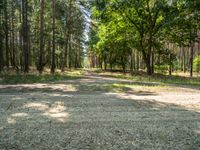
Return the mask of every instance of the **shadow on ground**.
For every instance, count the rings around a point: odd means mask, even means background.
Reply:
[[[98,81],[90,79],[86,80],[68,81],[68,84],[64,83],[24,85],[2,86],[0,92],[0,111],[1,115],[0,122],[0,149],[34,149],[41,150],[46,149],[50,150],[61,149],[121,149],[179,149],[186,150],[190,149],[197,150],[200,146],[200,120],[199,113],[174,104],[159,102],[153,99],[148,100],[128,99],[120,97],[120,92],[128,94],[140,96],[141,95],[146,97],[158,94],[147,91],[135,91],[132,89],[119,87],[112,87],[113,83],[108,81]],[[120,91],[115,95],[109,94],[116,91]]]

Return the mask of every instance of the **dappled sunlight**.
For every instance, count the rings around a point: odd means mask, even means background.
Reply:
[[[126,93],[122,93],[108,92],[110,93],[105,93],[105,95],[112,96],[114,96],[120,99],[133,101],[134,102],[143,103],[147,105],[149,105],[149,103],[152,107],[152,109],[156,110],[160,108],[166,107],[170,107],[172,106],[176,107],[180,107],[187,110],[196,112],[200,112],[200,99],[196,97],[199,97],[200,97],[200,94],[196,95],[198,94],[192,95],[194,94],[173,93],[167,94],[167,93],[149,94],[142,94]]]
[[[108,149],[112,147],[114,144],[127,145],[124,149],[130,149],[139,148],[142,144],[147,143],[150,145],[160,143],[161,146],[164,143],[169,144],[173,141],[180,141],[186,144],[189,142],[198,142],[198,137],[200,134],[199,118],[200,98],[200,94],[191,92],[186,93],[184,92],[169,91],[164,87],[164,92],[159,89],[159,86],[150,86],[142,84],[118,80],[105,80],[101,78],[96,79],[88,78],[89,79],[74,80],[58,84],[35,84],[22,86],[20,85],[13,86],[0,93],[0,103],[2,115],[0,119],[0,137],[6,147],[8,142],[12,146],[18,142],[23,146],[27,146],[27,149],[35,148],[36,149],[44,149],[47,147],[33,147],[33,145],[41,145],[50,146],[46,149],[60,149],[64,148],[71,149],[80,143],[80,149],[94,143],[105,145],[109,142]],[[18,93],[18,86],[23,90]],[[71,144],[71,147],[66,147]],[[152,147],[156,149],[158,147]]]
[[[65,112],[66,108],[64,105],[64,102],[55,102],[48,110],[43,113],[43,115],[49,117],[47,118],[52,118],[58,120],[56,121],[65,122],[68,117],[70,116],[69,113]]]
[[[54,93],[50,94],[52,93],[47,94],[50,96],[57,97],[69,97],[70,98],[74,97],[74,95],[68,94],[67,94]]]
[[[71,84],[43,84],[38,83],[34,84],[25,84],[9,85],[0,85],[0,89],[10,89],[15,90],[13,89],[20,90],[56,90],[54,91],[59,90],[65,92],[73,92],[77,91],[76,87]]]
[[[52,113],[56,113],[61,112],[66,110],[66,107],[64,106],[64,102],[56,102],[49,108],[48,112]]]
[[[60,122],[65,122],[68,117],[70,116],[68,112],[66,112],[66,107],[63,105],[65,105],[64,102],[58,101],[57,101],[53,103],[52,104],[48,103],[47,104],[36,102],[29,103],[24,105],[23,108],[28,108],[30,109],[28,110],[33,109],[40,111],[41,115],[47,117],[51,119],[54,119]],[[19,112],[18,116],[20,114]],[[56,96],[58,96],[57,94]]]
[[[20,100],[25,99],[20,96],[16,96],[11,99],[13,100]]]
[[[16,123],[16,119],[11,117],[8,117],[7,120],[8,124],[15,124]]]
[[[9,124],[15,124],[17,121],[17,119],[21,118],[19,117],[23,118],[21,117],[26,117],[29,115],[26,113],[13,113],[15,114],[11,114],[10,117],[7,118],[8,125]]]
[[[200,134],[200,129],[198,130],[194,130],[195,133]]]
[[[49,118],[54,119],[60,122],[64,122],[63,123],[67,121],[67,117],[68,119],[70,115],[68,114],[70,113],[64,112],[57,112],[55,113],[45,112],[43,115]]]
[[[42,111],[46,110],[50,107],[46,104],[45,104],[37,102],[34,102],[26,104],[22,107],[24,108],[28,108],[35,109]]]
[[[14,113],[16,114],[12,114],[11,117],[27,117],[29,115],[26,113]]]

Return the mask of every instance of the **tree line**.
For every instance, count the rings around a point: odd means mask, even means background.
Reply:
[[[199,57],[200,53],[200,43],[199,39],[200,33],[199,29],[200,27],[200,1],[194,0],[125,0],[96,0],[91,2],[91,17],[93,21],[91,25],[90,36],[88,51],[92,67],[97,67],[114,70],[113,68],[121,69],[124,71],[129,70],[131,74],[141,69],[146,71],[148,75],[152,75],[155,71],[159,72],[168,71],[170,75],[174,70],[189,71],[191,77],[193,74],[193,67],[196,71],[200,71],[200,61]]]
[[[67,68],[79,68],[82,66],[83,56],[83,52],[85,40],[84,30],[85,30],[85,20],[83,7],[81,5],[80,1],[72,0],[5,0],[1,0],[0,3],[0,71],[8,70],[11,68],[16,70],[17,72],[22,71],[26,73],[31,69],[36,68],[41,74],[45,68],[49,68],[53,74],[56,68],[60,68],[63,72]]]

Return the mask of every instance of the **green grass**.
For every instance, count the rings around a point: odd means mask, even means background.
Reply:
[[[200,77],[192,77],[194,78],[179,76],[171,75],[173,76],[159,74],[155,74],[151,76],[149,76],[144,73],[137,73],[132,76],[128,74],[119,73],[103,72],[98,72],[99,75],[111,77],[122,79],[127,79],[139,82],[154,82],[164,84],[171,84],[182,85],[195,86],[199,86],[200,88]]]
[[[30,74],[14,74],[12,75],[1,75],[0,78],[0,84],[26,84],[37,83],[41,83],[56,82],[61,81],[74,79],[78,79],[82,77],[82,75],[80,74],[53,74],[55,75],[47,74],[42,75]]]

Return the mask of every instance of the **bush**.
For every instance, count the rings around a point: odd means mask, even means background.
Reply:
[[[154,68],[157,73],[163,73],[161,74],[165,73],[163,74],[167,73],[168,69],[168,65],[154,65]]]
[[[194,69],[196,72],[200,72],[200,55],[199,55],[197,56],[196,56],[193,63]]]

